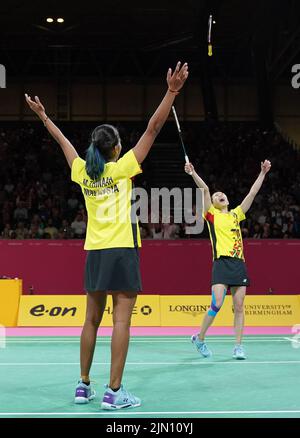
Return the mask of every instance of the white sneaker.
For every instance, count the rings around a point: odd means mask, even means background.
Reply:
[[[121,385],[120,389],[116,392],[115,392],[107,386],[103,398],[101,405],[101,408],[107,410],[113,410],[125,408],[133,408],[141,406],[141,400],[129,392]]]
[[[243,346],[240,344],[236,344],[238,345],[235,345],[233,353],[233,358],[239,360],[244,360],[246,359],[246,355]]]
[[[212,354],[211,350],[209,350],[205,342],[200,340],[197,334],[196,334],[191,337],[192,344],[193,343],[196,347],[197,351],[202,354],[203,357],[207,358],[212,356]]]

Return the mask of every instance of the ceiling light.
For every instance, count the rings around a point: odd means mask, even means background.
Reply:
[[[59,23],[64,23],[64,19],[62,18],[58,18],[57,21]]]
[[[48,18],[45,20],[49,23],[53,23],[54,19],[49,17],[50,18]]]

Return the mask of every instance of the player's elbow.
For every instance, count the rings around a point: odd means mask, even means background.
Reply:
[[[161,124],[155,121],[150,121],[147,127],[147,134],[154,138],[158,135],[161,129]]]

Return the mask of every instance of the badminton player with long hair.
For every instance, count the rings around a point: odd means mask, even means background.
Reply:
[[[170,68],[167,73],[167,91],[160,104],[150,119],[147,128],[135,146],[120,158],[121,144],[119,133],[115,127],[105,124],[96,127],[91,135],[91,141],[84,160],[79,157],[74,147],[45,113],[45,109],[37,96],[34,100],[25,94],[28,105],[40,118],[51,135],[59,144],[71,169],[71,179],[80,185],[83,193],[88,214],[88,222],[85,246],[87,253],[85,269],[85,289],[87,293],[87,304],[86,317],[82,332],[80,353],[81,377],[75,392],[75,403],[87,403],[95,397],[95,392],[91,387],[89,374],[92,363],[98,330],[106,304],[107,294],[111,292],[113,303],[113,329],[111,343],[111,358],[110,381],[106,388],[101,405],[103,409],[113,410],[140,406],[141,400],[125,389],[121,382],[129,344],[131,316],[141,284],[139,261],[139,248],[141,244],[138,225],[131,215],[132,178],[141,172],[140,166],[149,152],[157,136],[168,117],[176,96],[184,84],[188,76],[188,65],[178,62],[173,73]]]
[[[234,310],[234,323],[236,339],[236,344],[233,351],[233,357],[236,359],[246,359],[245,351],[242,344],[242,340],[244,324],[244,300],[246,293],[246,287],[250,285],[244,257],[240,222],[245,219],[245,215],[251,206],[264,181],[266,175],[269,171],[271,167],[270,161],[266,160],[261,163],[261,170],[259,175],[245,198],[240,205],[233,209],[229,210],[229,202],[226,195],[222,192],[217,192],[210,195],[209,188],[196,172],[191,163],[185,163],[185,169],[186,173],[190,174],[199,188],[203,189],[204,195],[204,217],[207,223],[209,230],[213,253],[212,286],[212,299],[210,307],[205,315],[200,332],[201,333],[192,336],[192,341],[195,345],[198,351],[205,357],[209,357],[213,354],[208,348],[205,342],[205,334],[220,310],[223,304],[228,289],[230,289],[232,294]]]

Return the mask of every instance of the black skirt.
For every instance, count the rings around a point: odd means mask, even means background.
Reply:
[[[85,267],[85,277],[84,284],[86,292],[105,291],[117,291],[140,292],[142,288],[140,270],[140,265],[139,248],[112,248],[110,249],[92,250],[88,251]]]
[[[249,286],[250,283],[245,262],[241,259],[229,257],[222,256],[213,262],[212,277],[212,285],[217,284],[223,284],[229,287],[240,286]]]

